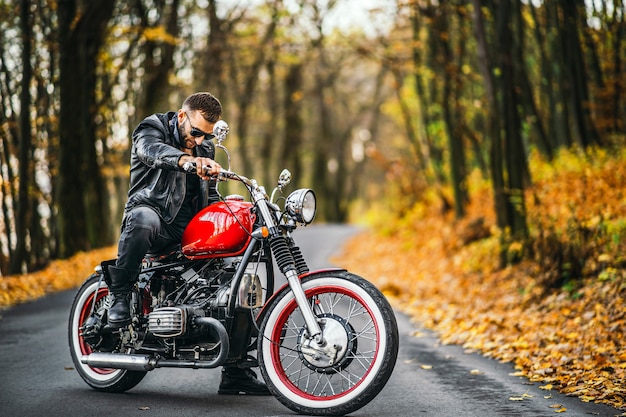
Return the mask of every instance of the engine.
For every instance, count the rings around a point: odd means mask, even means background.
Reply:
[[[189,312],[190,307],[182,306],[180,307],[166,307],[158,308],[151,312],[148,317],[148,331],[155,336],[167,338],[180,336],[185,334],[190,323],[188,323],[188,316],[194,316],[194,311]]]
[[[161,282],[158,291],[152,291],[154,309],[147,315],[147,329],[149,333],[158,338],[193,338],[202,334],[201,317],[213,317],[220,320],[225,320],[226,311],[232,291],[230,281],[220,285],[212,285],[205,279],[199,278],[193,281],[193,285],[180,287],[175,291],[170,292],[170,296],[166,296],[168,285],[172,286],[173,282]],[[261,281],[257,275],[246,273],[242,278],[240,286],[232,296],[236,297],[236,309],[252,309],[261,307],[263,298]],[[182,299],[183,304],[177,304],[176,299]],[[151,286],[158,283],[152,281]]]

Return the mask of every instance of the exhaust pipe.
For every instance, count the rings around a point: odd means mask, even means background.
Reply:
[[[116,353],[96,352],[81,357],[81,363],[97,368],[105,368],[124,369],[134,371],[150,371],[156,368],[158,361],[155,357],[148,355],[140,355]]]
[[[220,321],[214,318],[210,317],[197,317],[193,320],[195,324],[201,326],[205,326],[213,328],[218,334],[220,346],[220,351],[218,355],[211,363],[211,367],[216,367],[222,365],[226,361],[229,351],[230,351],[229,338],[227,331],[223,325]]]
[[[150,371],[156,368],[165,367],[203,369],[214,368],[222,365],[226,360],[230,349],[228,334],[222,323],[215,319],[210,317],[197,317],[194,321],[196,325],[212,327],[218,334],[220,341],[220,350],[218,356],[211,361],[182,360],[158,358],[151,355],[131,354],[100,352],[95,352],[81,357],[81,363],[96,368],[104,368],[123,369],[133,371]]]

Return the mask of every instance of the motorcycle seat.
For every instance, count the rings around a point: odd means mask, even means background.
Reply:
[[[161,249],[156,252],[147,253],[144,257],[145,261],[150,263],[157,262],[162,262],[176,256],[180,253],[181,249],[180,243],[173,243]]]

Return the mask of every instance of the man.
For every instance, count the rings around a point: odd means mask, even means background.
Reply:
[[[179,244],[185,228],[194,215],[205,206],[218,200],[211,175],[219,173],[221,166],[214,160],[215,148],[211,141],[214,124],[221,118],[222,106],[217,98],[206,92],[199,92],[187,97],[179,111],[152,115],[143,120],[133,132],[130,166],[130,185],[123,219],[116,263],[107,269],[111,281],[110,290],[113,295],[113,302],[108,313],[108,324],[115,328],[126,326],[131,322],[129,302],[131,289],[137,278],[142,260],[148,251],[155,253],[175,242]],[[218,394],[237,394],[241,392],[254,395],[270,395],[269,391],[252,371],[231,366],[224,366]],[[195,176],[188,174],[181,169],[186,162],[195,162],[197,171]]]

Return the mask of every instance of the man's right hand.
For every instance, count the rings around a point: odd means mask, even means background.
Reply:
[[[179,159],[179,165],[181,169],[186,162],[193,162],[196,167],[196,172],[199,177],[205,180],[210,179],[212,175],[217,175],[221,170],[221,166],[217,162],[210,158],[202,157],[194,157],[185,155]]]

